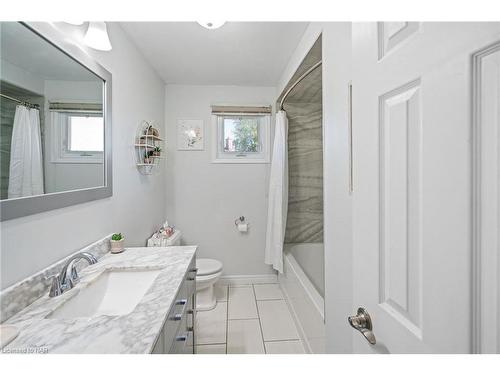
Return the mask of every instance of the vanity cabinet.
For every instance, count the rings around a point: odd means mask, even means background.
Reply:
[[[151,354],[194,354],[195,336],[196,294],[196,262],[194,257],[191,262],[171,308],[167,316],[161,331],[158,336]]]

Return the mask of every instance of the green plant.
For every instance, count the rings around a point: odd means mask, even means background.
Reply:
[[[112,235],[111,239],[114,241],[119,241],[123,239],[124,238],[122,234],[120,233],[116,233]]]
[[[158,146],[157,145],[154,149],[154,152],[159,153],[161,152],[161,148]]]

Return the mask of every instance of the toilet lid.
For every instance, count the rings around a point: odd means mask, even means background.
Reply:
[[[222,270],[222,264],[220,261],[213,259],[201,258],[196,260],[196,265],[198,269],[197,275],[202,276],[207,275],[214,274]]]

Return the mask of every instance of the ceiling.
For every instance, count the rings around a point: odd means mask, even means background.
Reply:
[[[219,29],[209,30],[202,27],[195,22],[120,22],[122,27],[145,57],[166,83],[209,85],[266,86],[275,86],[308,25],[304,22],[228,22]]]
[[[43,80],[93,81],[101,80],[95,75],[77,62],[20,23],[14,22],[2,22],[0,25],[1,30],[0,37],[1,52],[0,53],[1,59],[6,61],[24,70],[29,72]]]

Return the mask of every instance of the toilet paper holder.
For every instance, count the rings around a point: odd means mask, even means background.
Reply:
[[[245,223],[245,217],[243,216],[241,216],[235,220],[235,224],[236,228],[239,224],[241,224]]]

